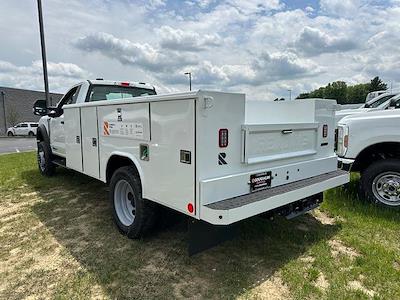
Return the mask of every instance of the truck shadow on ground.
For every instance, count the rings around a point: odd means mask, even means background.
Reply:
[[[101,183],[83,175],[67,170],[60,170],[57,175],[58,187],[42,186],[38,184],[38,172],[31,170],[22,174],[27,184],[34,188],[41,200],[32,207],[32,211],[46,227],[57,241],[80,265],[89,275],[90,280],[82,280],[81,286],[93,281],[100,286],[106,295],[112,298],[147,298],[235,298],[258,286],[272,277],[289,262],[294,259],[307,254],[307,250],[314,244],[331,238],[340,229],[340,225],[324,225],[308,214],[291,221],[280,219],[270,221],[255,217],[240,223],[240,232],[238,238],[189,258],[187,254],[186,222],[182,220],[164,228],[159,228],[148,238],[141,240],[130,240],[119,233],[112,220],[107,188]],[[75,278],[65,284],[67,289],[69,284],[73,285],[84,275],[75,271]]]

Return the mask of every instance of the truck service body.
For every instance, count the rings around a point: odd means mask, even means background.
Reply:
[[[349,181],[348,173],[337,169],[337,157],[334,151],[335,101],[314,99],[288,102],[246,101],[244,94],[203,91],[172,94],[76,103],[63,106],[64,119],[65,153],[63,157],[52,154],[55,162],[104,182],[111,183],[111,199],[114,203],[118,225],[122,230],[138,217],[134,203],[120,204],[133,200],[129,195],[133,187],[125,184],[128,179],[113,180],[114,173],[121,167],[129,165],[137,181],[141,196],[146,201],[163,205],[207,224],[220,225],[229,225],[252,216],[286,207],[288,215],[297,215],[315,207],[322,199],[303,203],[304,199],[311,199],[325,190],[341,185]],[[42,122],[44,127],[49,121],[45,117]],[[133,210],[133,218],[125,209]]]

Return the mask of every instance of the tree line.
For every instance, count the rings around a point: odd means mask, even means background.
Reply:
[[[371,92],[383,90],[387,90],[387,84],[385,83],[378,77],[373,78],[369,83],[365,83],[353,85],[347,85],[347,83],[343,81],[338,81],[330,83],[326,86],[322,87],[310,92],[301,94],[295,99],[319,98],[332,99],[336,99],[338,104],[349,104],[364,103],[366,98],[367,94]]]

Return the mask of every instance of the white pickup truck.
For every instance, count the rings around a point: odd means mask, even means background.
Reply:
[[[381,94],[374,98],[370,100],[361,106],[357,108],[349,109],[344,109],[336,111],[336,121],[337,123],[343,118],[347,116],[352,115],[361,114],[366,112],[383,110],[387,108],[392,98],[397,96],[400,94],[391,92],[387,92]]]
[[[243,94],[202,91],[150,96],[152,88],[129,83],[123,87],[113,82],[119,95],[121,89],[140,89],[146,96],[117,99],[108,98],[110,86],[105,86],[105,82],[96,82],[87,88],[69,91],[57,107],[41,119],[38,131],[38,163],[41,174],[52,175],[55,165],[67,167],[102,181],[110,185],[110,200],[115,222],[121,232],[132,238],[140,238],[150,229],[154,221],[156,204],[161,205],[190,216],[189,231],[193,233],[189,250],[192,254],[206,247],[200,241],[207,243],[221,235],[225,226],[259,214],[275,212],[290,218],[316,207],[322,200],[323,191],[349,182],[349,174],[337,168],[337,157],[334,151],[335,101],[312,99],[288,102],[246,101]],[[43,102],[38,102],[33,110],[44,115],[48,111]],[[102,94],[97,90],[102,86]]]
[[[367,112],[366,113],[349,116],[342,119],[338,124],[337,151],[339,158],[339,165],[343,170],[360,172],[361,176],[359,188],[360,198],[391,207],[400,207],[400,132],[399,128],[400,122],[400,101],[399,97],[393,97],[387,110]]]

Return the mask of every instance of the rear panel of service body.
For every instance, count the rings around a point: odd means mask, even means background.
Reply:
[[[271,171],[272,180],[271,187],[280,185],[336,170],[337,162],[334,152],[334,102],[319,100],[295,101],[280,103],[265,101],[246,102],[244,95],[203,91],[197,109],[197,178],[199,183],[197,190],[199,201],[203,205],[224,199],[250,193],[251,189],[249,183],[251,175]],[[219,144],[219,133],[221,129],[228,129],[228,146],[221,148]],[[323,136],[324,124],[329,127],[328,136]]]

